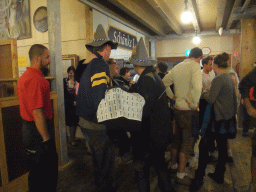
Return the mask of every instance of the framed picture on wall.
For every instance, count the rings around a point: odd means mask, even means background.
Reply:
[[[72,66],[76,68],[79,61],[79,56],[75,54],[70,54],[72,55],[63,55],[62,57],[63,73],[63,78],[67,77],[67,71],[68,67]]]
[[[30,1],[28,0],[0,0],[0,40],[15,39],[22,39],[31,38],[31,31],[30,10]]]

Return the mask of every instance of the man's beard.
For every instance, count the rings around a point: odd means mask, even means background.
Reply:
[[[40,65],[40,70],[43,74],[44,76],[48,76],[49,72],[49,70],[47,66],[42,65],[42,61]]]

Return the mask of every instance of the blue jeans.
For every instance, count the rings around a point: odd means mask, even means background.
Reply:
[[[114,192],[115,190],[115,153],[114,146],[110,140],[106,133],[106,130],[98,130],[88,129],[81,127],[81,130],[84,135],[88,140],[89,145],[91,152],[93,164],[93,168],[94,178],[95,188],[97,192]]]

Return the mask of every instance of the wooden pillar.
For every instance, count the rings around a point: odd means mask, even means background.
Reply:
[[[241,78],[243,78],[248,72],[252,70],[254,66],[253,65],[256,60],[256,19],[254,18],[244,18],[242,19],[241,20]]]
[[[58,123],[59,132],[54,134],[59,134],[59,141],[56,141],[57,149],[59,148],[58,155],[59,153],[59,160],[62,165],[68,162],[67,144],[66,133],[65,117],[64,100],[63,81],[62,52],[61,31],[60,8],[60,0],[47,0],[48,28],[49,47],[51,64],[50,62],[50,71],[51,75],[55,77],[51,84],[52,91],[57,91],[57,96],[58,104],[57,102],[58,109],[58,113],[53,115],[58,116],[58,122],[55,122],[55,127],[57,126],[56,123]]]
[[[88,7],[90,6],[85,5],[85,14],[86,22],[85,20],[86,24],[86,44],[91,42],[91,40],[92,42],[94,38],[93,27],[93,21],[92,8]],[[91,55],[91,51],[90,53],[86,48],[86,58],[87,58]]]
[[[144,40],[146,48],[148,52],[148,55],[150,55],[149,50],[150,52],[149,44],[149,40],[150,40],[148,36],[147,37],[146,35]]]
[[[231,55],[232,59],[231,60],[232,64],[231,62],[231,66],[235,71],[236,69],[236,65],[241,62],[241,52],[240,54],[241,48],[240,50],[241,45],[240,42],[241,38],[241,34],[234,34],[233,37],[233,53],[236,52],[238,53],[237,56],[233,56],[233,54]]]
[[[151,50],[150,48],[151,52],[151,59],[156,60],[156,51],[155,53],[156,47],[156,39],[152,38],[151,39]]]

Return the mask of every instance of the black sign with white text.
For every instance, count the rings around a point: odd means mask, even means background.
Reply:
[[[122,47],[123,48],[132,50],[137,44],[137,37],[115,28],[111,26],[110,26],[108,30],[108,36],[111,41],[116,42],[118,43],[118,47]]]

